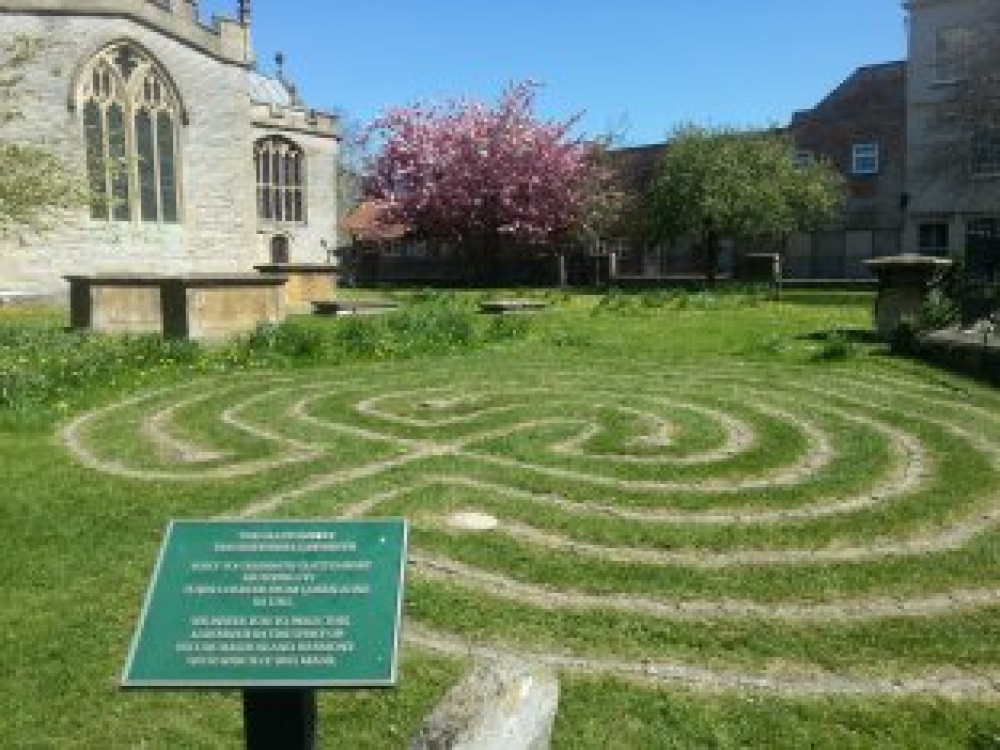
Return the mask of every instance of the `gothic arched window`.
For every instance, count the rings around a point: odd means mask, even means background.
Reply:
[[[105,48],[86,66],[81,76],[78,97],[82,111],[86,144],[87,170],[91,196],[91,215],[93,219],[174,223],[179,221],[178,137],[182,109],[174,87],[151,57],[135,45],[121,42]]]
[[[301,223],[305,221],[305,155],[301,148],[287,139],[275,135],[257,140],[254,147],[254,156],[257,184],[258,217],[263,221],[286,223]]]

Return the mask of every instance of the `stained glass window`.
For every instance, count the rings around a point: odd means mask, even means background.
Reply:
[[[178,190],[176,172],[175,144],[174,139],[175,131],[174,120],[169,111],[160,110],[157,117],[157,136],[161,216],[162,221],[172,223],[178,221],[178,202],[177,198]]]
[[[79,95],[82,107],[91,202],[91,215],[94,219],[172,223],[179,221],[180,202],[177,157],[178,130],[181,107],[174,88],[155,62],[140,47],[123,42],[112,45],[97,55],[90,64],[92,69],[81,77],[82,85]]]
[[[109,106],[107,112],[108,142],[108,167],[111,173],[111,203],[112,219],[128,221],[131,216],[128,149],[126,141],[125,122],[123,107],[116,102]]]
[[[90,101],[84,109],[85,142],[86,140],[88,185],[90,191],[91,217],[96,218],[104,218],[107,212],[105,199],[106,187],[104,143],[104,121],[101,108],[96,102]]]
[[[148,110],[142,109],[136,114],[135,125],[141,210],[141,217],[143,221],[156,221],[157,215],[156,155],[154,143],[152,119]]]

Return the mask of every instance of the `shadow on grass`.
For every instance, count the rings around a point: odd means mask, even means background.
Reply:
[[[875,345],[883,343],[875,332],[867,329],[847,328],[832,328],[808,333],[797,336],[798,340],[825,343],[834,338],[839,338],[853,344]]]

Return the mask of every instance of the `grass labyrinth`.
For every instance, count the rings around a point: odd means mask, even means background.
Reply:
[[[241,745],[239,696],[232,693],[120,693],[115,686],[166,522],[171,518],[318,518],[405,515],[412,527],[401,685],[393,691],[323,693],[320,731],[326,746],[398,748],[475,655],[508,650],[535,655],[561,669],[562,687],[554,748],[1000,748],[1000,392],[838,337],[828,357],[826,332],[867,326],[870,300],[811,296],[778,305],[736,295],[564,295],[522,329],[528,333],[434,353],[384,346],[396,329],[375,321],[303,320],[274,339],[335,344],[307,360],[247,362],[245,349],[161,354],[155,342],[85,341],[60,332],[62,318],[0,321],[27,333],[0,341],[0,365],[35,361],[35,369],[90,361],[87,346],[140,353],[141,378],[129,378],[132,355],[106,356],[120,381],[58,390],[56,377],[0,425],[0,460],[4,474],[0,521],[8,542],[0,561],[0,632],[6,655],[0,662],[0,743],[12,747],[215,748]],[[409,320],[493,325],[473,314],[477,297],[434,301],[447,313],[428,317],[415,305]],[[372,356],[390,361],[357,361],[341,346],[345,331],[375,342]],[[30,411],[52,394],[54,412]],[[26,364],[13,382],[33,386]]]
[[[713,370],[695,366],[651,369],[537,362],[502,378],[472,363],[442,370],[438,363],[381,371],[379,377],[345,377],[342,371],[197,382],[140,396],[83,415],[63,429],[60,437],[80,461],[104,474],[192,489],[206,482],[265,483],[263,490],[219,514],[278,517],[406,516],[414,524],[407,608],[409,643],[449,654],[513,649],[530,652],[566,668],[717,689],[744,686],[787,694],[997,696],[1000,685],[996,646],[1000,641],[1000,482],[1000,400],[977,400],[901,372],[751,364]],[[497,522],[484,530],[460,523],[469,512]]]

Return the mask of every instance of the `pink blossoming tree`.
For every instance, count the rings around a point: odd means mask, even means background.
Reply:
[[[367,140],[378,147],[366,161],[366,193],[384,206],[380,219],[387,225],[405,225],[417,237],[454,242],[464,249],[474,275],[489,268],[498,249],[511,242],[539,246],[596,229],[613,209],[609,173],[599,155],[600,147],[571,135],[577,117],[564,122],[541,120],[533,114],[537,86],[529,82],[509,86],[494,106],[467,100],[390,109],[368,127]]]

